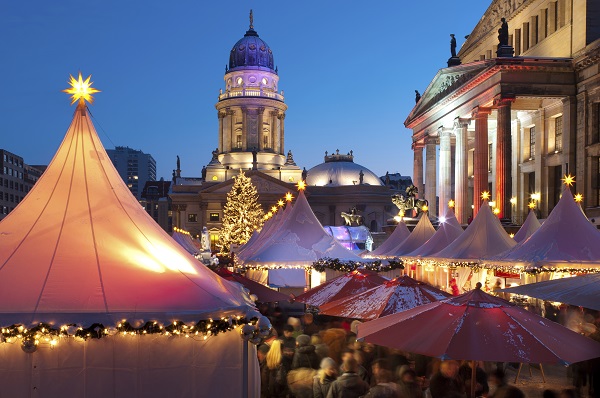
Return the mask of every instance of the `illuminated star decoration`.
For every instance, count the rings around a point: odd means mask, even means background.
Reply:
[[[424,212],[428,211],[428,207],[427,205],[423,205],[421,208],[422,211]]]
[[[90,81],[91,75],[88,76],[85,81],[82,78],[81,72],[79,72],[78,79],[75,79],[71,74],[69,83],[71,87],[62,91],[66,93],[71,95],[72,100],[71,105],[78,101],[80,105],[85,104],[85,100],[91,104],[93,101],[92,95],[101,91],[90,86],[94,83]]]
[[[489,200],[490,198],[490,193],[487,191],[483,191],[481,194],[481,199],[484,200]]]
[[[500,213],[500,209],[498,208],[494,208],[493,211],[494,214],[497,215]]]
[[[287,202],[291,202],[293,200],[293,196],[291,192],[288,192],[287,194],[286,192],[285,199]]]
[[[535,202],[531,201],[533,202],[529,202],[528,207],[531,209],[535,209],[536,205]]]
[[[302,191],[306,189],[306,185],[305,181],[300,180],[297,184],[297,189],[300,191]]]
[[[574,200],[578,203],[581,203],[583,200],[583,195],[579,193],[578,193],[574,196]]]
[[[455,201],[452,199],[450,199],[448,203],[448,207],[450,208],[454,208],[455,206]]]
[[[272,206],[271,211],[274,213],[276,213],[278,209],[277,206]]]
[[[564,185],[568,186],[568,187],[572,186],[575,181],[575,177],[569,174],[567,174],[561,179]]]
[[[283,207],[285,203],[284,201],[280,199],[277,203],[279,207]]]

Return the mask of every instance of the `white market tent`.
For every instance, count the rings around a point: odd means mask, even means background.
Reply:
[[[371,252],[365,254],[365,257],[375,257],[384,255],[391,250],[396,247],[409,237],[410,232],[404,221],[400,221],[390,236],[381,245]]]
[[[541,224],[537,218],[534,211],[530,211],[525,221],[514,237],[514,240],[519,243],[525,240],[540,228]]]
[[[517,244],[506,232],[498,219],[492,212],[488,203],[484,201],[478,213],[471,223],[464,232],[444,249],[437,253],[430,255],[441,261],[448,260],[452,261],[457,260],[477,260],[506,251]]]
[[[200,251],[199,247],[194,244],[192,239],[190,235],[178,230],[174,230],[171,236],[176,242],[180,245],[189,253],[193,255],[197,255]]]
[[[407,257],[425,257],[439,252],[444,249],[464,232],[461,226],[458,222],[452,209],[448,208],[443,221],[440,217],[440,223],[438,229],[432,237],[424,244],[415,250],[405,255]]]
[[[277,229],[266,236],[263,246],[243,260],[244,265],[282,266],[309,265],[321,258],[335,258],[345,261],[363,261],[362,259],[345,248],[326,232],[314,214],[307,201],[303,191],[300,191],[297,200],[287,217],[283,218]]]
[[[411,252],[417,249],[427,242],[436,232],[428,216],[427,212],[423,212],[417,224],[410,235],[405,240],[388,252],[384,254],[384,256],[391,257],[398,257]]]
[[[566,270],[587,269],[600,269],[600,233],[596,228],[586,217],[574,199],[570,189],[566,188],[563,192],[561,198],[548,217],[536,232],[510,250],[490,258],[491,262],[500,262],[518,267],[542,269],[562,269]]]
[[[218,324],[221,317],[249,315],[253,312],[240,288],[224,280],[203,266],[162,230],[137,202],[113,166],[98,137],[85,104],[81,102],[63,141],[46,171],[22,202],[0,224],[0,326],[20,324],[29,329],[42,322],[49,324],[44,330],[72,324],[86,328],[93,325],[101,336],[105,330],[113,330],[125,319],[135,327],[147,322],[168,325],[176,321],[193,323],[213,317]],[[73,396],[91,398],[111,396],[134,397],[182,397],[254,395],[259,390],[255,381],[258,373],[254,350],[241,340],[239,333],[232,331],[197,339],[169,336],[163,334],[125,335],[120,334],[87,340],[71,337],[41,338],[34,353],[23,353],[20,344],[0,344],[0,385],[5,396],[21,397],[35,395],[46,397]]]

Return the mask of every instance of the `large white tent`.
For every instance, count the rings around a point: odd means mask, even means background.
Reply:
[[[405,240],[385,254],[383,256],[392,257],[396,257],[404,255],[417,249],[427,242],[436,232],[428,216],[427,212],[423,212],[417,224],[410,235]]]
[[[528,238],[520,243],[510,250],[493,257],[492,260],[518,267],[555,270],[563,269],[567,270],[576,269],[600,268],[600,233],[596,228],[586,217],[574,199],[570,189],[566,188],[563,192],[561,198],[541,227]]]
[[[135,328],[146,323],[169,326],[175,322],[193,324],[202,320],[227,327],[227,317],[243,317],[254,311],[239,287],[224,280],[203,266],[162,230],[137,202],[113,166],[98,137],[85,104],[81,101],[63,141],[44,174],[17,208],[0,223],[0,326],[22,324],[23,334],[43,322],[42,334],[60,328],[62,337],[47,334],[41,337],[34,353],[23,353],[20,344],[0,344],[0,383],[3,395],[14,397],[35,396],[52,397],[187,397],[256,395],[257,366],[254,350],[240,339],[240,334],[233,331],[208,335],[200,331],[197,336],[187,337],[166,336],[164,332],[137,334],[132,330],[96,339],[65,337],[69,330],[93,326],[96,337],[113,333],[125,319]],[[3,330],[4,341],[19,341],[18,337],[6,337],[9,329]]]
[[[464,232],[461,226],[455,216],[453,211],[449,208],[448,209],[445,216],[440,221],[438,229],[432,237],[425,243],[413,251],[404,255],[407,257],[425,257],[439,252],[444,249]]]
[[[530,211],[525,221],[521,227],[514,236],[514,240],[519,243],[525,240],[540,228],[541,224],[537,218],[534,211]]]
[[[365,254],[365,257],[375,257],[379,256],[384,255],[391,250],[396,247],[409,237],[410,232],[404,221],[400,221],[390,236],[381,245],[371,252]]]

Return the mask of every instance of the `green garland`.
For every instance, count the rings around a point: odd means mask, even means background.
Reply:
[[[58,338],[65,337],[75,337],[83,339],[97,339],[114,334],[133,335],[156,334],[182,336],[188,337],[201,336],[205,338],[232,330],[238,326],[248,324],[256,324],[257,318],[248,319],[244,317],[225,317],[227,318],[202,320],[192,325],[188,325],[182,322],[176,321],[168,325],[164,326],[155,321],[146,322],[143,326],[136,328],[125,320],[119,323],[115,328],[107,329],[100,323],[95,323],[86,328],[72,324],[67,324],[60,327],[56,327],[47,323],[40,323],[36,326],[29,329],[23,325],[16,324],[0,329],[1,341],[10,343],[15,339],[29,340],[37,342],[41,340],[54,341]]]
[[[316,261],[312,264],[312,268],[319,272],[323,272],[327,269],[343,272],[351,272],[359,268],[363,268],[371,271],[380,272],[384,272],[399,269],[404,269],[404,265],[401,261],[389,260],[387,265],[383,265],[381,261],[379,260],[372,262],[347,261],[343,261],[339,259],[323,258]]]

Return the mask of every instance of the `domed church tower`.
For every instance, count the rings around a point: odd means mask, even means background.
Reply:
[[[215,106],[218,112],[219,124],[219,133],[218,148],[213,154],[213,158],[206,170],[206,181],[225,181],[238,173],[240,168],[246,170],[257,170],[286,182],[297,182],[301,177],[301,170],[294,162],[291,152],[285,153],[284,140],[284,123],[287,107],[284,101],[283,90],[278,92],[279,80],[278,71],[275,66],[273,52],[266,42],[260,38],[253,26],[253,14],[250,10],[250,27],[242,38],[236,42],[230,52],[229,63],[224,77],[226,90],[220,90],[219,99]]]

